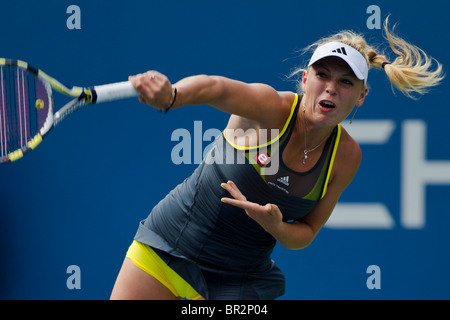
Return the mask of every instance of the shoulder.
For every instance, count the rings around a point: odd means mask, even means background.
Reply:
[[[262,109],[262,111],[267,112],[265,116],[261,118],[260,123],[261,128],[277,128],[282,129],[291,114],[292,111],[295,107],[295,105],[298,101],[298,95],[292,92],[286,91],[277,91],[276,94],[272,98],[273,100],[266,99],[266,105]]]
[[[290,115],[293,108],[299,96],[292,92],[282,91],[277,91],[267,85],[259,84],[252,84],[253,96],[247,96],[253,98],[241,103],[247,103],[252,105],[247,107],[247,110],[252,110],[252,115],[238,114],[233,114],[227,127],[246,127],[250,122],[252,127],[267,129],[273,129],[277,128],[281,130],[284,126]]]

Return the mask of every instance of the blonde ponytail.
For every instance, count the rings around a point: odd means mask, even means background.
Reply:
[[[385,37],[388,41],[391,49],[397,56],[393,62],[389,63],[384,56],[380,56],[373,50],[368,50],[367,54],[370,64],[374,66],[383,66],[384,69],[391,83],[404,94],[409,97],[413,98],[411,93],[415,92],[421,94],[426,93],[428,88],[437,85],[444,77],[442,70],[442,65],[436,60],[431,58],[421,49],[407,42],[394,34],[393,31],[389,31],[388,22],[388,17],[384,24]],[[437,65],[436,70],[431,70],[433,59]],[[383,65],[384,61],[388,63]]]

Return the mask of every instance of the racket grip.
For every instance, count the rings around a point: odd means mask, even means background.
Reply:
[[[126,81],[122,82],[97,86],[93,88],[96,95],[95,103],[99,103],[133,97],[137,97],[138,93],[133,86],[130,81]]]

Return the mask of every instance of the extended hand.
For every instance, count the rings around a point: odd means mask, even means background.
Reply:
[[[282,223],[282,214],[280,210],[277,205],[269,203],[265,205],[261,205],[253,202],[247,201],[246,197],[242,194],[235,184],[231,180],[226,183],[222,183],[221,185],[224,189],[228,191],[233,198],[223,197],[221,201],[228,204],[244,209],[248,216],[250,217],[263,227],[269,233]]]

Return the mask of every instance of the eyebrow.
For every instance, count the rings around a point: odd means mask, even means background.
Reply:
[[[331,72],[330,70],[325,63],[319,61],[319,62],[316,63],[317,67],[320,67],[325,69],[329,72]],[[341,76],[347,76],[352,78],[357,79],[356,74],[355,76],[353,72],[351,73],[345,73]],[[347,64],[345,68],[345,69],[350,68]]]

